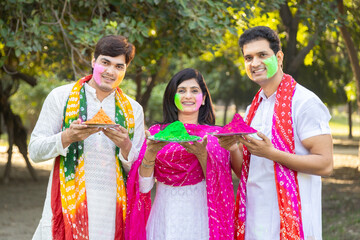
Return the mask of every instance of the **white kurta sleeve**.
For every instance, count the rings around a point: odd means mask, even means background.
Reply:
[[[61,129],[64,106],[68,93],[65,89],[70,89],[69,85],[65,85],[65,86],[54,89],[47,97],[45,100],[37,122],[33,131],[31,135],[29,146],[29,154],[31,159],[35,162],[39,162],[54,158],[60,155],[66,156],[67,148],[63,148],[61,140]]]
[[[139,191],[142,193],[148,193],[153,187],[155,182],[154,175],[153,177],[154,172],[153,172],[150,177],[142,177],[139,172]]]
[[[299,137],[301,141],[308,138],[324,134],[331,134],[331,130],[329,126],[329,123],[331,116],[326,106],[317,98],[314,97],[309,99],[296,110],[297,112],[295,122]]]
[[[133,108],[135,121],[135,125],[134,134],[132,142],[132,146],[130,152],[129,152],[127,160],[122,156],[121,151],[120,151],[119,155],[119,159],[121,160],[123,168],[127,173],[130,171],[131,167],[134,162],[138,157],[141,147],[145,139],[144,118],[143,108],[142,108],[140,104],[131,99],[131,103]]]

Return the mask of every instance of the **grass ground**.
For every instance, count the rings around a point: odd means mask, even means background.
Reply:
[[[340,138],[348,138],[349,133],[348,120],[346,113],[334,113],[330,122],[330,125],[332,132],[333,137]],[[360,116],[357,114],[353,114],[352,119],[352,134],[355,139],[358,139],[360,135]]]
[[[331,176],[322,178],[323,186],[322,194],[323,220],[323,234],[324,240],[351,240],[360,239],[360,179],[358,151],[358,147],[349,147],[335,146],[334,151],[334,171]]]
[[[346,146],[339,148],[335,147],[334,164],[334,173],[329,177],[323,178],[323,234],[324,240],[347,240],[360,239],[360,169],[359,149],[356,145],[352,147]],[[333,138],[337,140],[348,140],[349,131],[348,120],[346,114],[335,113],[330,123]],[[353,126],[352,131],[353,139],[352,144],[359,143],[360,135],[360,116],[355,114],[352,116]]]

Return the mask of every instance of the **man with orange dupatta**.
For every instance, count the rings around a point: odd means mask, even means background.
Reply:
[[[332,139],[329,126],[330,115],[327,108],[316,95],[296,82],[293,77],[282,72],[283,53],[281,49],[278,35],[268,27],[259,26],[247,30],[240,36],[239,43],[244,57],[247,74],[251,80],[260,85],[260,89],[247,109],[245,116],[245,122],[258,131],[257,136],[245,135],[239,138],[233,137],[220,138],[220,145],[231,150],[232,166],[235,172],[240,179],[235,210],[235,239],[262,240],[287,240],[291,239],[322,240],[321,203],[321,177],[331,174],[333,167],[333,160]],[[239,155],[239,150],[236,146],[235,141],[241,141],[240,149],[244,153]]]
[[[36,162],[40,162],[50,159],[55,158],[54,168],[51,172],[42,217],[34,235],[32,239],[93,239],[112,240],[124,239],[124,232],[126,212],[126,175],[137,156],[144,140],[144,117],[142,107],[134,100],[123,93],[119,86],[125,75],[127,69],[135,54],[135,48],[125,37],[110,35],[100,39],[97,44],[92,62],[93,74],[82,78],[76,82],[55,88],[47,97],[44,103],[38,120],[30,139],[29,150],[31,159]],[[96,124],[89,124],[93,118],[101,120]],[[108,118],[106,125],[101,122],[104,117]]]

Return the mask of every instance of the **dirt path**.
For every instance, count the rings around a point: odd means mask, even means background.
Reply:
[[[322,202],[323,210],[323,232],[324,240],[351,240],[360,239],[360,172],[358,168],[360,160],[357,155],[358,153],[357,148],[334,148],[334,171],[331,177],[322,178],[323,186],[323,198]]]
[[[10,183],[6,184],[2,184],[2,177],[7,157],[6,148],[0,146],[0,240],[26,240],[31,239],[41,216],[49,174],[52,167],[52,161],[33,165],[39,177],[38,181],[34,182],[25,166],[25,162],[16,150],[13,156],[13,163]],[[343,148],[335,147],[334,151],[335,155],[335,171],[331,177],[323,178],[323,230],[324,240],[335,240],[360,239],[360,172],[354,169],[358,163],[357,148]]]
[[[16,151],[14,152],[11,171],[11,178],[8,184],[2,184],[2,178],[7,158],[6,148],[2,147],[0,149],[0,222],[0,239],[5,240],[9,239],[23,240],[21,239],[27,240],[31,239],[40,218],[45,198],[46,189],[50,171],[52,167],[51,161],[39,164],[33,164],[39,179],[36,183],[32,180],[29,172],[26,167],[25,162],[21,155]]]

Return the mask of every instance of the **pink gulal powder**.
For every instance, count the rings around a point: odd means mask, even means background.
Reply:
[[[104,71],[105,69],[102,65],[95,63],[93,69],[93,77],[96,83],[99,85],[101,84],[101,75]]]
[[[236,113],[231,121],[222,128],[218,133],[218,134],[231,133],[255,133],[258,131],[253,128],[247,125],[244,121],[240,114]]]
[[[203,101],[203,95],[204,94],[200,93],[196,95],[196,109],[194,110],[198,110],[201,106]]]

